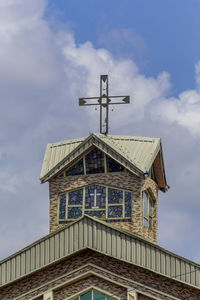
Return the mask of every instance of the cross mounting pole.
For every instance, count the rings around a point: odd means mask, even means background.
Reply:
[[[92,105],[96,106],[100,105],[100,133],[103,134],[108,134],[108,128],[109,130],[108,123],[109,109],[109,105],[124,104],[129,104],[130,102],[130,97],[128,96],[109,96],[108,85],[108,75],[100,75],[100,96],[98,97],[91,97],[79,98],[79,106],[92,106]],[[115,100],[115,101],[112,100],[116,99]]]

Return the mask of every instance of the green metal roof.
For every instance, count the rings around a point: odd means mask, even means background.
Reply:
[[[59,162],[63,161],[63,159],[67,156],[78,146],[85,140],[85,138],[81,138],[79,139],[69,140],[61,142],[55,143],[51,143],[47,144],[46,150],[43,163],[41,172],[40,177],[41,179],[47,174],[54,168],[58,165]]]
[[[55,232],[48,235],[18,252],[0,262],[0,287],[19,279],[45,267],[80,251],[86,249],[90,249],[126,262],[133,264],[169,278],[200,289],[200,265],[193,262],[168,251],[140,237],[125,230],[120,229],[114,226],[102,221],[97,218],[86,216],[85,216]]]
[[[40,177],[41,181],[44,182],[48,181],[53,176],[54,176],[79,156],[90,147],[93,145],[97,147],[124,166],[129,170],[139,176],[143,176],[143,174],[149,171],[157,155],[160,150],[162,163],[161,164],[162,168],[161,172],[163,175],[164,180],[163,188],[165,188],[166,184],[164,166],[161,147],[161,138],[153,138],[129,136],[108,135],[98,134],[91,134],[89,137],[48,144],[46,150],[43,164]]]
[[[160,138],[150,138],[142,137],[120,136],[112,136],[98,135],[100,138],[112,148],[114,148],[131,162],[139,169],[143,172],[148,172],[160,148]]]

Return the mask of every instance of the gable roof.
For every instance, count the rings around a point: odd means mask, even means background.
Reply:
[[[138,176],[143,177],[145,173],[148,173],[156,158],[158,163],[157,164],[156,169],[158,180],[158,186],[164,190],[168,189],[167,188],[161,144],[161,139],[157,138],[137,137],[112,135],[96,134],[91,134],[89,137],[48,144],[46,150],[42,168],[40,178],[42,183],[49,180],[64,168],[65,168],[93,145],[95,146],[111,157],[130,171]]]
[[[114,226],[102,221],[95,217],[83,216],[83,217],[55,232],[48,235],[36,242],[7,258],[0,262],[0,287],[19,279],[58,261],[87,248],[103,254],[149,270],[166,277],[186,284],[194,287],[200,289],[200,265],[172,253],[140,237],[125,230],[120,229]]]

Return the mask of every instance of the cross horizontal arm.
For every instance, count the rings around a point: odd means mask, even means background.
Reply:
[[[130,98],[130,96],[123,96],[125,95],[119,96],[108,96],[102,95],[104,96],[96,97],[89,97],[79,98],[79,100],[82,99],[87,99],[85,100],[92,99],[90,100],[94,99],[107,98],[123,98],[127,97]]]
[[[106,105],[113,104],[129,104],[130,102],[130,97],[128,96],[103,96],[101,97],[93,97],[79,98],[79,106],[86,106],[97,105],[101,105],[105,106],[106,103]],[[112,100],[110,100],[114,98],[124,98],[120,100],[123,102],[112,102]],[[97,102],[93,103],[87,103],[87,100],[98,100]],[[106,99],[107,100],[106,102],[102,101]]]
[[[100,98],[98,97],[95,97],[91,98],[79,98],[79,106],[83,106],[94,105],[100,105]],[[99,101],[97,102],[88,104],[87,101],[88,100],[95,100],[95,99]]]
[[[130,102],[130,97],[128,96],[109,96],[108,81],[108,75],[100,75],[100,96],[98,97],[89,97],[79,98],[79,106],[99,106],[100,108],[100,133],[103,134],[108,134],[108,123],[109,109],[109,105],[124,104],[129,104]]]

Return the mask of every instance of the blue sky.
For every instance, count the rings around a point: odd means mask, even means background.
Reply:
[[[199,13],[200,1],[195,0],[139,1],[130,0],[118,1],[44,0],[0,0],[0,9],[0,172],[0,260],[48,233],[48,184],[40,184],[39,177],[45,149],[47,143],[85,136],[90,132],[98,132],[99,112],[91,108],[78,107],[78,98],[82,96],[93,96],[99,94],[99,74],[109,74],[110,90],[112,94],[126,94],[131,96],[131,105],[116,107],[110,115],[110,134],[161,137],[162,141],[168,183],[172,188],[166,193],[159,192],[159,245],[195,261],[200,262],[198,233],[200,209],[199,192],[200,140],[200,40],[198,32],[200,25]]]
[[[60,25],[66,24],[73,30],[77,44],[90,40],[96,48],[103,47],[110,50],[114,55],[131,58],[139,65],[144,73],[149,76],[155,75],[164,70],[170,73],[173,84],[173,95],[178,93],[185,89],[195,88],[194,71],[194,66],[199,58],[200,46],[199,33],[200,21],[199,16],[200,4],[200,0],[170,0],[164,1],[154,0],[152,1],[140,0],[133,1],[129,0],[121,1],[111,0],[107,1],[105,0],[67,1],[63,0],[55,1],[50,0],[48,6],[46,13],[46,17],[54,21],[51,28],[55,28],[55,24]],[[111,36],[113,31],[118,31],[118,37]],[[129,34],[125,35],[128,30]]]

